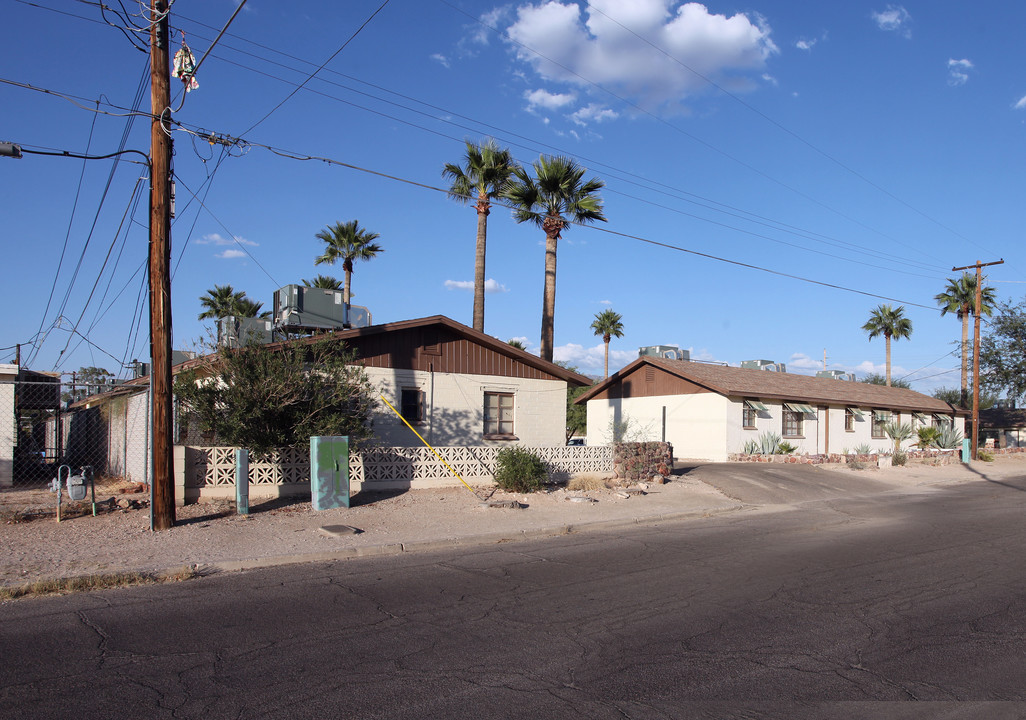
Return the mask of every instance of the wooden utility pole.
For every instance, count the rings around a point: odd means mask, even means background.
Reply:
[[[998,261],[983,264],[978,260],[974,265],[952,268],[952,271],[967,270],[974,267],[976,271],[976,279],[974,313],[973,377],[972,427],[971,446],[971,460],[978,460],[979,420],[979,363],[982,292],[982,267],[1003,264],[1003,258]]]
[[[169,0],[151,0],[151,156],[150,236],[149,259],[151,371],[153,394],[152,417],[152,485],[151,530],[169,530],[175,523],[174,477],[172,435],[171,340],[172,324],[170,294],[170,179],[171,164],[169,36]]]

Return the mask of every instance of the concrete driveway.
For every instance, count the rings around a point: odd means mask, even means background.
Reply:
[[[718,490],[726,496],[741,503],[755,505],[790,505],[813,501],[873,494],[893,490],[896,485],[859,473],[844,473],[824,470],[812,465],[740,463],[710,463],[685,466],[682,474],[692,480],[699,480]]]

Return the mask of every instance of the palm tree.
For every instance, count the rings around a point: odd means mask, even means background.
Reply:
[[[942,316],[948,313],[955,313],[962,324],[961,355],[961,383],[960,406],[968,407],[968,340],[969,316],[975,313],[976,276],[965,272],[959,280],[949,279],[944,291],[934,297],[940,306]],[[993,306],[996,301],[994,290],[989,287],[981,287],[981,315],[991,316]]]
[[[326,243],[325,253],[315,258],[315,266],[324,263],[333,264],[341,258],[344,272],[343,302],[345,306],[345,318],[349,318],[351,290],[351,278],[354,260],[370,260],[384,250],[374,242],[380,235],[360,227],[356,219],[345,223],[338,222],[317,233],[315,237]]]
[[[623,331],[622,316],[611,309],[607,309],[595,315],[595,321],[590,325],[595,335],[602,335],[605,348],[605,377],[608,377],[609,343],[613,336],[619,338],[623,336]]]
[[[322,275],[318,275],[312,280],[303,279],[303,284],[305,287],[336,290],[343,290],[342,282],[332,276]]]
[[[513,217],[519,223],[530,221],[545,231],[546,238],[540,356],[545,360],[552,362],[553,349],[557,244],[562,232],[571,225],[605,220],[601,198],[597,193],[605,184],[597,178],[582,180],[586,169],[567,157],[542,156],[533,165],[535,178],[531,178],[523,167],[515,168],[513,181],[503,196],[513,205]]]
[[[247,298],[244,291],[235,291],[231,285],[215,285],[215,287],[199,298],[201,305],[205,310],[197,316],[199,320],[231,316],[242,317],[255,317],[259,312],[262,303],[257,303]]]
[[[500,149],[493,140],[489,140],[479,146],[467,141],[463,167],[449,163],[444,166],[442,176],[452,181],[448,193],[450,198],[462,203],[469,203],[476,195],[477,227],[474,288],[473,327],[479,331],[484,332],[484,298],[487,222],[491,201],[501,197],[509,184],[511,176],[517,165],[508,149]]]
[[[886,340],[886,386],[891,387],[891,339],[910,338],[912,331],[912,322],[904,316],[904,307],[900,306],[894,310],[889,304],[882,304],[871,312],[871,317],[861,328],[869,334],[870,340],[882,334]]]

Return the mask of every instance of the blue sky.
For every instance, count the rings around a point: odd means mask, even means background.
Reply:
[[[282,3],[250,0],[200,67],[197,90],[173,100],[177,216],[172,231],[174,346],[194,349],[211,328],[197,320],[200,295],[225,282],[270,307],[275,288],[342,267],[313,266],[323,244],[313,236],[328,224],[354,219],[379,234],[384,254],[355,268],[352,302],[369,307],[376,323],[440,314],[471,324],[475,211],[445,198],[442,166],[461,159],[465,141],[493,137],[527,165],[543,153],[572,155],[602,181],[607,224],[569,229],[559,246],[554,355],[593,375],[602,371],[602,344],[588,326],[606,307],[622,314],[626,334],[611,344],[611,371],[635,358],[639,345],[670,344],[691,350],[693,358],[731,363],[757,358],[784,362],[793,373],[828,369],[882,373],[885,347],[859,329],[879,303],[904,304],[914,335],[893,345],[893,373],[922,391],[958,386],[958,320],[940,314],[933,299],[957,266],[1005,259],[986,273],[1001,300],[1019,301],[1025,292],[1021,235],[1026,115],[1026,5],[1020,3],[888,2],[802,3],[784,0],[698,4],[651,0],[495,4],[460,0],[363,0]],[[129,153],[120,163],[25,154],[23,159],[0,158],[5,286],[15,305],[2,326],[0,361],[12,361],[16,342],[33,370],[108,368],[148,355],[144,277],[148,215],[142,168]],[[51,9],[13,0],[5,4],[8,32],[0,51],[0,138],[39,151],[103,155],[125,148],[148,151],[149,122],[130,113],[138,95],[148,113],[147,56],[91,2],[54,2]],[[501,339],[520,338],[537,352],[542,298],[543,234],[496,206],[489,221],[485,331]],[[200,58],[238,5],[230,0],[176,0],[172,7],[173,51],[185,40]],[[229,147],[202,138],[210,134],[242,139]]]

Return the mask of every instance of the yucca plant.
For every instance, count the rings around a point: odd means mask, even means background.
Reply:
[[[915,434],[910,423],[899,423],[889,422],[884,424],[883,429],[884,433],[894,442],[894,451],[897,452],[901,450],[901,445],[904,441],[913,437]]]
[[[766,432],[759,436],[759,450],[760,454],[772,455],[777,453],[781,439],[780,435],[773,432]]]
[[[853,453],[857,455],[865,455],[874,454],[875,451],[871,445],[867,443],[863,443],[858,445],[853,449]]]

